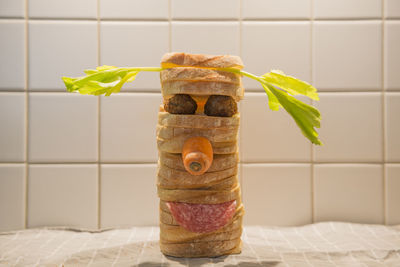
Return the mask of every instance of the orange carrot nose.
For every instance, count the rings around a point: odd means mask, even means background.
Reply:
[[[212,146],[210,142],[207,138],[201,137],[192,137],[187,139],[184,144],[182,150],[182,157],[185,168],[190,174],[195,175],[200,175],[204,173],[208,170],[212,163],[213,159],[213,151]]]

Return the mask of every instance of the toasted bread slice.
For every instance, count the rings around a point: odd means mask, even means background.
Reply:
[[[189,189],[187,190],[165,189],[158,186],[158,195],[160,199],[164,201],[192,203],[193,204],[218,204],[238,199],[241,195],[239,183],[234,188],[227,190],[201,190]]]
[[[214,68],[227,68],[229,67],[241,69],[243,68],[243,63],[240,57],[231,55],[216,55],[194,54],[174,52],[172,53],[168,53],[164,54],[161,60],[161,66],[167,68],[178,66],[189,66],[193,67]]]
[[[201,175],[192,175],[186,171],[181,170],[173,169],[161,164],[159,164],[157,173],[158,177],[158,184],[162,187],[168,189],[178,189],[201,188],[208,188],[219,183],[228,178],[237,175],[238,170],[237,166],[225,170],[213,172],[207,172]]]
[[[203,129],[193,128],[188,128],[168,126],[157,125],[157,137],[165,140],[169,139],[178,138],[188,138],[198,136],[204,137],[213,142],[236,142],[238,135],[238,127],[220,128]]]
[[[171,114],[167,112],[163,111],[163,107],[161,105],[160,110],[158,117],[158,123],[160,126],[173,127],[189,128],[204,129],[210,129],[217,128],[222,129],[227,128],[238,127],[240,122],[240,117],[239,113],[237,113],[231,117],[219,117],[203,115],[197,115],[175,114]]]
[[[241,252],[241,241],[240,237],[235,239],[222,241],[211,241],[192,243],[176,243],[178,244],[164,243],[160,242],[160,246],[162,253],[169,256],[194,258],[192,257],[214,257],[231,254],[237,254]]]
[[[163,152],[174,153],[181,153],[182,151],[183,146],[185,142],[191,136],[185,137],[186,136],[182,136],[174,138],[171,139],[167,139],[157,138],[157,142],[158,150]],[[210,141],[211,144],[213,149],[213,153],[216,154],[230,154],[237,153],[238,149],[238,143],[237,141],[229,142],[214,142]]]
[[[207,171],[208,173],[229,169],[237,166],[239,159],[238,152],[233,154],[213,154],[213,160],[212,164]],[[160,164],[179,171],[186,171],[184,165],[183,166],[182,154],[175,154],[164,152],[159,152],[159,164]]]
[[[222,241],[240,238],[242,232],[242,228],[240,227],[241,228],[234,229],[230,231],[214,233],[208,233],[205,235],[193,238],[189,240],[187,240],[184,238],[180,238],[176,236],[167,236],[171,239],[166,238],[163,236],[160,237],[160,242],[165,243],[163,244],[174,243],[196,243],[201,242],[218,241]]]

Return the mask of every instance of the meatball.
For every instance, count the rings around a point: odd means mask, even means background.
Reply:
[[[193,114],[195,113],[197,108],[197,104],[189,95],[185,94],[179,94],[175,95],[169,99],[167,101],[164,105],[164,109],[168,112],[174,114]]]
[[[207,101],[204,108],[204,113],[209,116],[231,117],[232,116],[237,112],[237,104],[235,100],[231,97],[230,96],[216,95],[211,95]]]

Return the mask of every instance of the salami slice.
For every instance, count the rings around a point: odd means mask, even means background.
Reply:
[[[234,214],[236,209],[236,200],[231,201],[219,204],[194,204],[175,202],[168,202],[167,205],[176,221],[181,226],[187,230],[193,232],[203,233],[207,232],[211,232],[216,230],[220,228],[230,221]]]

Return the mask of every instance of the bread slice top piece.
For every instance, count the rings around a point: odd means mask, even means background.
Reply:
[[[229,67],[241,69],[244,67],[242,61],[239,56],[227,55],[216,55],[194,54],[174,52],[172,53],[168,53],[163,56],[161,62],[161,66],[166,68],[187,66],[192,67],[215,68],[231,68]]]

